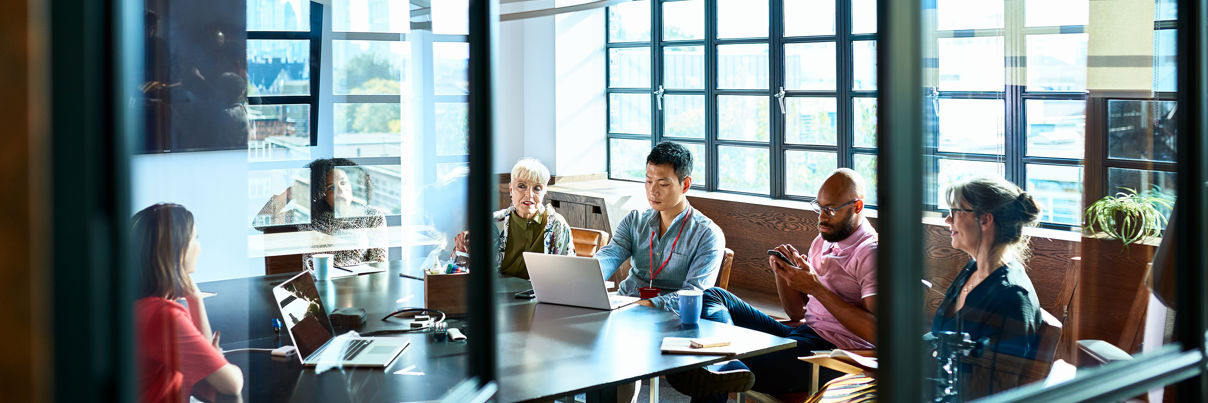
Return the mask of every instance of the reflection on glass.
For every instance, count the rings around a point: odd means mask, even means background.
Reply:
[[[430,2],[431,19],[432,33],[437,34],[462,35],[468,35],[468,4],[469,0],[442,0]]]
[[[248,120],[251,125],[248,140],[248,161],[310,160],[310,105],[248,105],[247,110]]]
[[[1177,31],[1173,29],[1163,29],[1154,32],[1154,45],[1153,91],[1161,91],[1172,92],[1176,91],[1177,79],[1176,73],[1177,65]]]
[[[876,0],[851,0],[852,12],[852,34],[877,33],[877,4]]]
[[[705,59],[703,46],[673,46],[664,48],[663,71],[664,86],[668,89],[704,89],[704,71]]]
[[[609,133],[650,134],[651,128],[651,97],[647,94],[609,94]]]
[[[1025,4],[1025,19],[1027,27],[1052,26],[1067,26],[1086,25],[1089,20],[1089,0],[1067,0],[1059,1],[1037,0],[1027,0]]]
[[[437,103],[435,107],[436,117],[436,145],[437,155],[463,155],[468,154],[468,105],[464,103]]]
[[[1107,136],[1108,158],[1114,158],[1174,162],[1176,155],[1176,132],[1175,112],[1176,101],[1125,100],[1108,100]]]
[[[310,197],[294,197],[290,198],[280,197],[279,207],[273,211],[262,211],[266,201],[281,193],[286,189],[291,189],[291,194],[304,195],[310,195],[310,170],[305,168],[290,169],[260,170],[248,171],[248,186],[247,213],[252,227],[263,227],[273,225],[289,225],[309,223],[311,210]]]
[[[816,98],[790,97],[785,100],[786,109],[785,118],[785,138],[786,143],[803,144],[836,145],[837,107],[835,98]]]
[[[768,88],[769,61],[767,44],[743,44],[741,45],[721,45],[717,46],[718,89],[764,89]]]
[[[960,181],[980,176],[1004,176],[1005,167],[1003,163],[941,159],[938,162],[938,186],[936,196],[937,205],[941,209],[949,209],[944,191],[953,184]]]
[[[404,33],[410,31],[410,5],[408,1],[404,0],[334,0],[332,4],[332,30],[336,32],[367,32]]]
[[[1113,195],[1118,192],[1124,191],[1125,188],[1140,192],[1151,192],[1168,200],[1174,201],[1177,190],[1176,173],[1156,171],[1119,168],[1108,168],[1107,185],[1104,190]],[[1164,206],[1158,205],[1157,207],[1168,219],[1171,211]]]
[[[760,194],[767,194],[769,191],[770,169],[768,148],[756,148],[725,146],[718,146],[719,189]]]
[[[852,43],[853,49],[853,90],[876,90],[877,68],[876,50],[877,41],[855,41]]]
[[[704,187],[707,183],[707,176],[705,164],[706,157],[704,144],[678,141],[676,142],[688,149],[691,154],[693,162],[692,165],[692,171],[690,175],[692,179],[693,186],[699,186]]]
[[[836,48],[833,42],[825,43],[810,43],[788,44],[784,45],[784,56],[786,89],[793,90],[836,90]]]
[[[786,193],[792,195],[816,197],[818,190],[829,174],[837,168],[837,157],[835,153],[793,150],[785,151],[786,175]]]
[[[248,92],[248,96],[305,95],[310,95],[310,42],[306,40],[247,40]]]
[[[247,31],[309,31],[310,13],[310,2],[306,0],[247,0]]]
[[[435,94],[440,95],[464,95],[469,93],[468,86],[468,72],[469,44],[464,42],[443,43],[439,42],[433,44]]]
[[[865,205],[873,205],[877,204],[877,156],[868,154],[853,154],[853,169],[863,177],[865,182],[866,188]]]
[[[612,178],[618,179],[644,181],[645,176],[645,159],[652,146],[650,140],[610,139],[610,147],[609,170]]]
[[[401,87],[404,83],[402,72],[407,71],[406,66],[409,56],[409,43],[401,42],[359,41],[333,41],[332,46],[334,74],[333,90],[336,94],[401,95]]]
[[[853,121],[854,143],[855,147],[864,147],[871,148],[876,147],[877,125],[877,99],[869,97],[858,97],[853,99]]]
[[[1086,102],[1079,100],[1025,100],[1025,114],[1027,118],[1027,155],[1034,156],[1079,159],[1083,158],[1086,120],[1085,112]]]
[[[835,35],[835,0],[783,0],[784,18],[784,37],[798,36]]]
[[[671,2],[663,3],[663,40],[685,40],[704,39],[704,1],[698,0],[691,1]]]
[[[1054,35],[1027,35],[1027,91],[1058,91],[1077,92],[1086,90],[1087,53],[1088,34],[1058,34]]]
[[[1004,91],[1004,50],[1002,37],[975,37],[973,38],[942,38],[937,40],[938,54],[939,89],[943,91]]]
[[[650,88],[650,50],[647,46],[639,48],[619,48],[609,49],[609,86],[616,88]]]
[[[769,30],[769,0],[717,0],[717,38],[746,38],[767,37]]]
[[[1155,0],[1155,7],[1154,20],[1175,20],[1177,17],[1177,0]]]
[[[404,109],[400,104],[388,103],[377,104],[371,103],[335,103],[333,112],[335,155],[339,157],[380,157],[400,155],[400,141],[402,130],[402,113]]]
[[[937,30],[957,30],[999,28],[1004,27],[1004,0],[936,0]]]
[[[717,96],[718,108],[718,138],[725,140],[768,141],[769,137],[769,101],[767,96]]]
[[[362,167],[372,180],[373,185],[372,195],[368,198],[370,206],[391,215],[401,214],[402,210],[403,184],[400,165],[364,165]],[[359,198],[363,198],[367,191],[367,188],[354,186],[354,192]]]
[[[649,1],[633,1],[619,4],[608,8],[608,39],[609,43],[620,42],[627,42],[650,41],[651,22],[650,5]]]
[[[704,119],[705,106],[703,95],[666,95],[664,99],[664,136],[672,137],[695,138],[703,139],[705,134]]]
[[[939,140],[939,151],[988,154],[1004,154],[1004,105],[1003,100],[939,99],[937,112],[938,118]]]
[[[1076,226],[1081,224],[1083,171],[1081,166],[1056,166],[1050,165],[1028,164],[1026,168],[1027,185],[1026,189],[1040,206],[1042,215],[1039,220],[1044,222]]]

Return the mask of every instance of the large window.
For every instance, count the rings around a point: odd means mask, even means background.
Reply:
[[[609,8],[607,18],[609,178],[627,180],[644,179],[644,155],[651,145],[664,140],[679,142],[692,150],[696,163],[693,169],[694,184],[702,189],[794,199],[812,199],[825,176],[836,167],[852,167],[870,180],[869,203],[875,204],[876,124],[876,1],[794,0],[772,1],[688,0],[684,1],[634,1]]]

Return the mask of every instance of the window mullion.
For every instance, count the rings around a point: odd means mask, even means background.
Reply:
[[[854,141],[854,132],[852,128],[852,104],[853,72],[854,65],[852,53],[853,42],[851,38],[852,24],[852,13],[851,0],[837,0],[836,8],[836,48],[837,52],[836,91],[837,120],[836,135],[838,152],[837,159],[837,167],[849,167],[854,168],[851,148]]]
[[[772,198],[777,199],[785,198],[787,193],[787,170],[785,154],[786,122],[786,112],[780,107],[778,98],[772,96],[769,111],[771,112],[769,170],[771,176],[769,180],[770,194]],[[769,64],[770,72],[769,88],[774,95],[785,86],[785,60],[783,46],[784,42],[783,11],[783,0],[771,0],[769,7]]]
[[[718,158],[719,154],[716,145],[716,141],[719,137],[718,129],[717,102],[717,63],[716,48],[717,44],[716,35],[717,30],[716,23],[716,0],[705,0],[705,36],[704,41],[705,61],[706,129],[705,144],[707,183],[706,190],[713,191],[718,190],[720,172]]]

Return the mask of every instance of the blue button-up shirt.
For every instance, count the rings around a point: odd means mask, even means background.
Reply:
[[[724,254],[725,244],[723,231],[709,218],[689,206],[674,219],[666,232],[662,236],[658,236],[659,212],[655,210],[634,211],[624,217],[615,229],[611,242],[593,255],[600,261],[604,277],[610,277],[626,259],[632,258],[630,274],[618,285],[618,294],[630,296],[639,296],[638,288],[651,286],[651,242],[653,238],[653,266],[656,271],[670,255],[669,260],[653,281],[653,286],[662,290],[664,294],[650,301],[657,307],[678,312],[678,291],[682,289],[703,290],[715,285]],[[682,226],[683,231],[677,244],[671,249]]]

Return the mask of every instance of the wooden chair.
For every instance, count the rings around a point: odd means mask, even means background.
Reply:
[[[608,244],[610,236],[607,232],[593,229],[571,227],[571,233],[577,257],[592,257],[602,247]]]
[[[728,290],[729,281],[734,255],[734,251],[729,248],[725,248],[723,258],[719,272],[715,285],[716,287]]]

